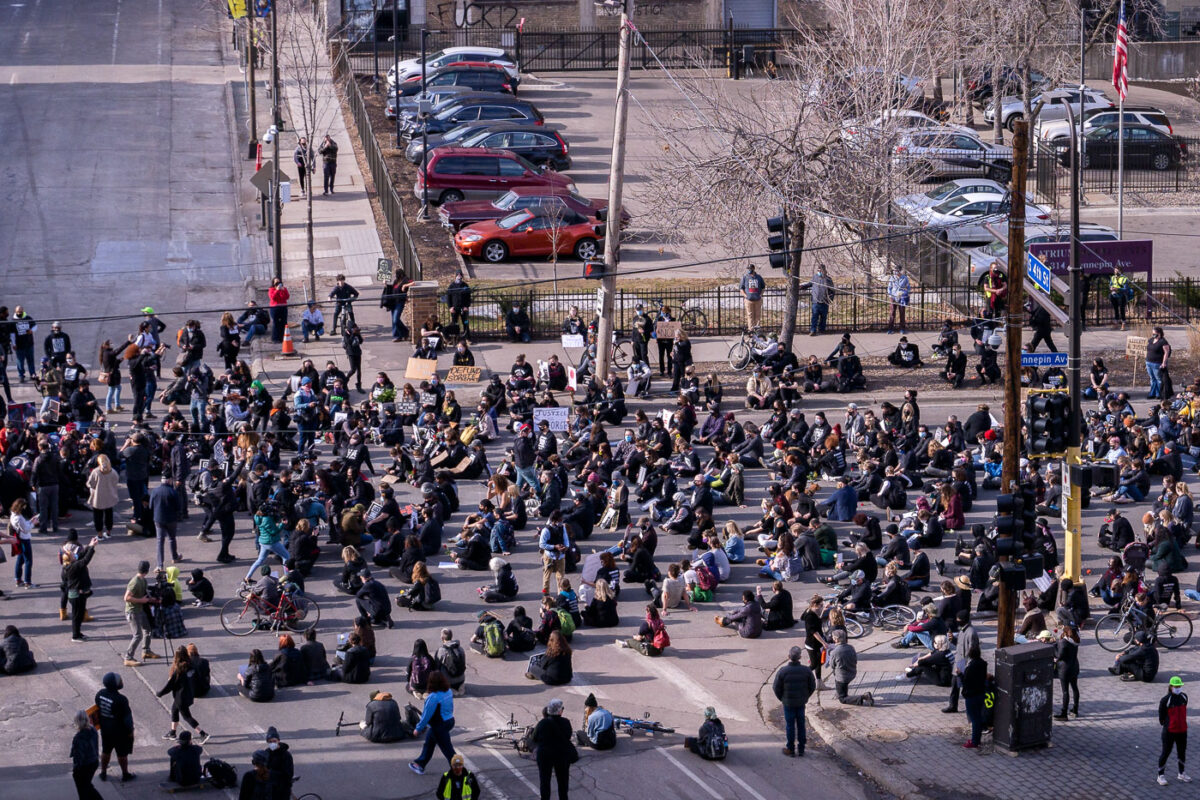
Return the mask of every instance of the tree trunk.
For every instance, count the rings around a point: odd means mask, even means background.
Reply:
[[[314,241],[313,208],[312,172],[310,168],[307,177],[306,202],[306,250],[308,270],[309,300],[317,300],[315,285],[315,264]]]
[[[804,218],[789,220],[789,265],[784,314],[780,335],[780,343],[794,353],[793,341],[796,329],[800,294],[800,279],[799,274],[805,239],[806,228]]]

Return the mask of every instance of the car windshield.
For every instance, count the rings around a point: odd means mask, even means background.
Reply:
[[[522,210],[508,215],[500,219],[497,224],[501,229],[508,230],[525,221],[532,219],[532,215],[526,210]]]
[[[959,196],[946,201],[937,206],[935,206],[933,210],[938,213],[945,214],[950,214],[968,203],[967,196]]]
[[[509,191],[496,200],[493,204],[496,207],[502,209],[512,209],[519,196],[516,192]]]
[[[998,240],[996,240],[981,248],[981,251],[989,256],[1004,256],[1007,254],[1008,248],[1006,243]]]
[[[954,181],[950,181],[936,187],[925,193],[926,197],[936,200],[941,200],[947,197],[955,191],[960,185]]]

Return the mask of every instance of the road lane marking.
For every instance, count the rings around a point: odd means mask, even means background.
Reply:
[[[119,20],[121,8],[121,0],[117,0],[115,16],[114,17],[114,30],[112,40],[112,49],[111,64],[115,65],[116,61],[119,27]]]
[[[748,784],[738,776],[729,768],[723,764],[718,762],[713,762],[717,767],[725,773],[747,792],[757,800],[766,800],[766,798],[755,790]]]
[[[707,689],[679,668],[662,659],[644,657],[634,654],[641,659],[640,664],[667,682],[672,683],[683,692],[685,696],[700,708],[711,706],[716,709],[720,717],[741,722],[749,721],[730,707],[713,698]]]
[[[695,783],[711,797],[715,800],[722,800],[722,796],[716,792],[679,761],[668,751],[662,746],[655,748],[687,777]]]

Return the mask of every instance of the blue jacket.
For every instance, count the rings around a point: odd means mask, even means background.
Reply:
[[[833,493],[829,499],[821,505],[829,510],[827,515],[829,520],[836,521],[851,521],[856,513],[858,500],[856,490],[850,486],[844,486]]]
[[[448,721],[454,718],[453,703],[453,695],[450,690],[446,690],[429,694],[425,701],[422,715],[415,729],[419,733],[431,724],[434,713],[440,705],[440,717],[442,722]]]
[[[161,483],[149,492],[149,499],[154,521],[156,526],[175,523],[179,517],[180,498],[178,493],[173,486]]]

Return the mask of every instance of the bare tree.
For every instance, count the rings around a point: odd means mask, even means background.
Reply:
[[[553,288],[556,299],[558,295],[558,267],[559,251],[566,237],[567,209],[562,201],[546,203],[540,210],[546,223],[546,229],[550,247],[553,270]]]

